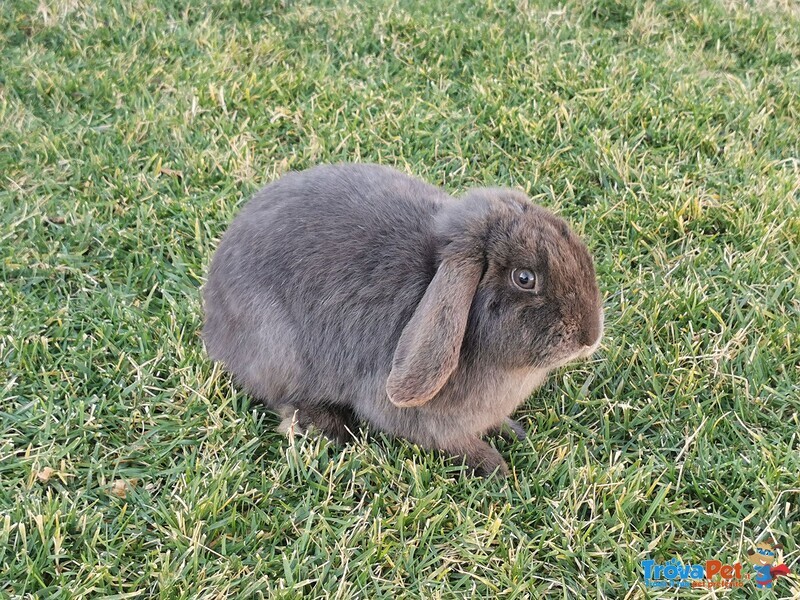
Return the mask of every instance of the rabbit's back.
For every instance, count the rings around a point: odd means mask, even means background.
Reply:
[[[434,187],[385,167],[370,165],[321,166],[301,173],[291,173],[263,189],[246,205],[223,238],[213,260],[204,294],[206,318],[204,337],[211,357],[224,361],[239,382],[268,403],[290,402],[294,397],[316,394],[333,403],[359,401],[355,396],[377,393],[390,370],[395,344],[436,270],[436,251],[432,228],[433,216],[449,197]]]

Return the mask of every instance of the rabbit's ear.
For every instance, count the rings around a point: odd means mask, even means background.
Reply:
[[[391,402],[398,407],[411,407],[423,405],[439,392],[457,366],[472,300],[482,275],[483,267],[482,258],[455,254],[444,259],[411,318],[402,333],[395,351],[386,389]]]

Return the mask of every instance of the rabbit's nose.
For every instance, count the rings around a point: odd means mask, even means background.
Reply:
[[[602,338],[604,319],[603,311],[601,309],[597,314],[587,317],[584,321],[582,329],[581,327],[579,342],[583,345],[584,351],[583,355],[588,356],[597,349]]]

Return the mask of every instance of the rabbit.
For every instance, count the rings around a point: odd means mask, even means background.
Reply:
[[[234,219],[214,254],[203,293],[205,319],[202,335],[210,358],[223,363],[237,384],[283,417],[282,426],[314,427],[334,440],[347,441],[360,423],[461,461],[476,475],[508,475],[509,469],[501,454],[481,437],[500,431],[524,437],[524,428],[509,416],[545,379],[549,372],[575,359],[590,356],[599,346],[603,330],[603,312],[592,257],[564,220],[533,204],[522,192],[500,188],[477,188],[456,199],[438,188],[382,165],[339,164],[288,173],[256,193]]]

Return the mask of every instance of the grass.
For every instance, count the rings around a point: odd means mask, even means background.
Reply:
[[[130,0],[22,0],[0,3],[0,594],[13,598],[499,597],[658,597],[643,585],[641,560],[743,561],[753,542],[769,533],[784,543],[784,560],[793,572],[767,592],[746,581],[746,596],[796,598],[800,595],[800,11],[791,0],[766,2],[588,0],[305,2]],[[199,288],[219,236],[248,195],[289,169],[347,159],[394,165],[457,193],[478,184],[518,186],[571,221],[593,251],[606,301],[607,336],[596,359],[555,373],[518,413],[531,432],[526,442],[496,442],[514,469],[508,482],[474,480],[406,442],[377,438],[340,449],[312,436],[290,442],[273,431],[277,421],[234,387],[201,349]],[[690,597],[717,597],[719,592],[688,591]]]

